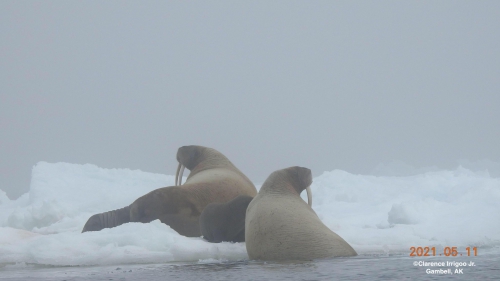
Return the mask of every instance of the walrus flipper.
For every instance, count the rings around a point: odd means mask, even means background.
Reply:
[[[84,227],[82,233],[89,231],[99,231],[105,228],[112,228],[120,225],[126,223],[130,222],[130,206],[128,206],[123,208],[102,213],[96,214],[90,217]]]
[[[225,203],[214,203],[210,204],[205,208],[200,217],[200,227],[202,234],[207,241],[212,243],[229,242],[245,242],[245,217],[248,204],[252,201],[253,196],[240,195],[230,201]]]

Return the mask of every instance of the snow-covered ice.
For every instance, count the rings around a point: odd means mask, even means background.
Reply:
[[[33,168],[30,191],[16,200],[10,200],[0,189],[0,266],[22,264],[59,265],[92,265],[171,262],[182,261],[239,260],[248,258],[244,243],[228,243],[212,244],[197,238],[183,237],[157,220],[147,224],[130,223],[97,232],[80,233],[87,219],[93,214],[123,207],[130,204],[138,197],[154,189],[174,184],[174,176],[148,173],[136,170],[120,169],[105,169],[89,164],[84,165],[40,162]],[[500,178],[493,177],[486,171],[472,171],[459,166],[456,170],[429,170],[413,176],[395,177],[356,175],[339,170],[324,173],[313,180],[313,208],[324,223],[351,244],[359,254],[408,253],[411,246],[454,246],[464,249],[469,246],[488,248],[500,248]]]

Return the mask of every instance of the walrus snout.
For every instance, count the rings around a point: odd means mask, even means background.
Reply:
[[[292,183],[299,194],[305,189],[312,184],[312,174],[310,169],[303,167],[298,166],[294,166],[292,167],[286,168],[287,173],[291,180],[290,183]]]
[[[305,187],[309,187],[312,183],[312,173],[310,169],[303,167],[297,167],[297,171],[299,179],[301,179],[302,185]]]
[[[312,207],[312,192],[310,186],[312,183],[312,173],[310,169],[308,168],[298,166],[294,166],[287,169],[291,175],[294,179],[292,182],[293,185],[294,183],[294,187],[299,194],[305,189],[307,193],[308,201],[308,205]]]

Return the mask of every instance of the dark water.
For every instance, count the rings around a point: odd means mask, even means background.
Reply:
[[[10,266],[3,266],[0,270],[0,280],[130,280],[235,280],[239,281],[252,280],[500,280],[500,254],[496,253],[485,254],[474,257],[437,258],[416,258],[405,255],[390,255],[386,256],[374,255],[362,255],[352,258],[338,258],[308,262],[284,263],[252,261],[201,263],[178,263],[143,265],[100,266],[84,267],[51,267],[35,265],[27,265],[22,267]],[[474,262],[476,266],[463,266],[459,267],[451,266],[438,267],[426,266],[414,266],[413,263],[418,261],[435,262]],[[448,269],[449,267],[454,273],[456,269],[462,269],[463,274],[446,275],[442,274],[427,274],[425,269]]]

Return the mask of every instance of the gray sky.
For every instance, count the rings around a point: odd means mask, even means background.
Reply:
[[[398,160],[415,167],[434,166],[454,169],[460,159],[500,161],[500,1],[212,1],[4,1],[0,5],[0,187],[13,199],[28,190],[32,167],[39,161],[95,164],[107,168],[127,168],[174,175],[176,166],[175,154],[179,145],[198,144],[216,148],[227,156],[255,182],[261,182],[274,170],[298,164],[311,168],[315,176],[334,169],[342,169],[352,173],[370,173],[378,164]]]

